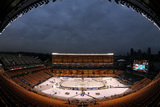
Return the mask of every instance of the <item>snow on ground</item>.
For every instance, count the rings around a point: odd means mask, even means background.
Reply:
[[[108,97],[121,94],[128,90],[130,88],[128,88],[123,84],[118,81],[118,79],[112,77],[90,78],[84,78],[82,81],[82,78],[78,78],[60,77],[53,77],[35,87],[33,88],[44,93],[48,95],[49,95],[62,98],[65,99],[75,98],[78,99],[86,99],[101,98]],[[94,87],[95,89],[90,90],[86,90],[82,92],[82,90],[75,90],[74,91],[73,87],[79,88],[81,89],[81,87],[86,88],[84,89]],[[65,87],[69,87],[72,89],[67,88],[63,88]],[[100,87],[102,88],[97,88]]]

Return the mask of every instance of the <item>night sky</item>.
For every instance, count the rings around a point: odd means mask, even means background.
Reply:
[[[15,52],[20,51],[31,52],[50,53],[54,52],[85,53],[104,53],[113,52],[116,54],[125,54],[130,51],[130,48],[134,48],[136,50],[141,49],[142,51],[146,51],[148,47],[151,47],[153,53],[157,53],[160,49],[160,32],[156,26],[151,22],[140,14],[125,6],[119,5],[113,2],[109,2],[105,0],[64,0],[62,1],[50,2],[50,3],[41,7],[34,9],[21,17],[12,23],[0,36],[0,51],[13,51]]]

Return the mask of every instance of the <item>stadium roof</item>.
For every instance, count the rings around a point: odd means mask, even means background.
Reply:
[[[6,26],[7,26],[13,21],[17,18],[31,10],[33,9],[31,8],[38,8],[36,7],[40,6],[44,4],[47,4],[51,1],[55,2],[56,0],[0,0],[0,33],[4,30]],[[160,0],[109,0],[107,1],[111,1],[109,2],[114,1],[118,4],[126,5],[128,7],[133,9],[139,13],[145,16],[152,21],[159,27],[160,27]]]
[[[92,54],[86,53],[88,54],[84,53],[52,53],[52,55],[71,55],[84,56],[90,56],[88,55],[93,56],[103,56],[114,55],[114,53],[108,53],[102,54],[98,54],[90,53]]]

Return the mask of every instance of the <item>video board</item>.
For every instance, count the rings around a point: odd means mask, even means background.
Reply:
[[[134,60],[133,65],[133,70],[138,71],[147,72],[148,70],[148,61],[146,60]]]

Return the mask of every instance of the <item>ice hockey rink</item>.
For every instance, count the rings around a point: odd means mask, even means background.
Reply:
[[[120,82],[117,78],[109,77],[87,78],[83,78],[59,77],[51,77],[51,78],[40,84],[34,87],[35,90],[42,92],[46,94],[57,98],[66,99],[76,99],[80,100],[93,99],[101,99],[117,95],[121,94],[125,92],[129,89],[128,86],[125,85],[121,83]]]

